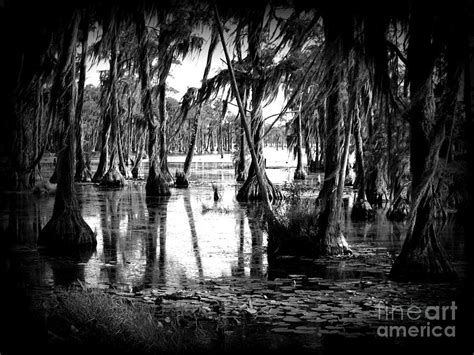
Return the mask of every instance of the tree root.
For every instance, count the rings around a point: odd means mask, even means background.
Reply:
[[[189,184],[189,182],[187,178],[185,173],[180,171],[176,171],[175,174],[175,187],[178,188],[188,188]]]
[[[263,199],[261,195],[260,188],[256,175],[252,173],[252,176],[249,176],[243,185],[239,190],[236,197],[237,201],[254,201]],[[264,174],[265,185],[270,201],[274,201],[281,200],[283,196],[279,188],[271,183],[266,174]]]
[[[92,180],[92,174],[89,168],[85,166],[84,166],[81,172],[76,172],[75,179],[75,181],[80,182],[91,182]]]
[[[352,255],[353,253],[348,244],[342,232],[340,231],[338,232],[332,233],[327,237],[323,240],[319,240],[319,256],[347,255]]]
[[[69,250],[84,246],[85,247],[94,247],[97,243],[96,238],[92,230],[82,217],[78,211],[71,208],[66,208],[61,214],[52,217],[50,221],[46,225],[39,233],[38,244],[54,250],[63,251],[65,252]]]
[[[390,278],[400,281],[446,281],[456,279],[457,275],[444,252],[443,252],[434,236],[433,231],[429,231],[430,236],[426,236],[424,241],[415,247],[404,247],[394,263],[390,272]]]
[[[110,188],[120,188],[124,186],[125,184],[125,179],[118,169],[114,168],[116,169],[110,169],[104,176],[101,180],[100,182],[100,186]]]
[[[170,189],[168,183],[160,173],[158,174],[151,172],[149,176],[148,177],[146,184],[146,195],[149,196],[167,196],[171,195]]]

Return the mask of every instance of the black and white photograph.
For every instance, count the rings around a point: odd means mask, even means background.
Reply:
[[[0,355],[35,354],[67,355],[108,354],[361,354],[474,355],[473,201],[474,135],[474,1],[264,0],[72,0],[68,1],[0,0]]]

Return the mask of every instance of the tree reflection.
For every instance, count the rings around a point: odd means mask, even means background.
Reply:
[[[41,227],[41,210],[39,204],[39,198],[24,194],[14,194],[10,195],[6,194],[1,196],[2,202],[2,209],[8,213],[8,224],[2,233],[5,237],[2,240],[2,244],[9,245],[16,245],[35,244]]]
[[[250,261],[250,276],[252,277],[259,278],[263,276],[263,227],[264,215],[262,207],[258,204],[248,204],[248,214],[249,224],[251,235],[251,247],[252,249]]]
[[[190,191],[186,190],[184,194],[184,204],[187,215],[190,228],[191,235],[192,241],[192,245],[198,271],[199,279],[204,277],[203,273],[203,269],[199,246],[194,217],[190,200]]]
[[[166,234],[167,210],[170,197],[166,196],[155,197],[147,196],[146,199],[146,203],[148,214],[147,235],[145,245],[145,254],[146,258],[145,271],[143,277],[142,287],[147,288],[152,286],[155,282],[154,282],[157,248],[157,240],[159,237],[160,249],[159,247],[158,268],[159,270],[156,282],[159,284],[166,284]]]
[[[84,247],[78,250],[70,251],[66,255],[64,251],[61,251],[61,255],[57,255],[51,250],[40,249],[40,254],[42,255],[42,259],[50,266],[55,286],[70,286],[78,281],[85,282],[85,266],[95,252],[95,247]]]
[[[105,202],[101,206],[101,218],[103,242],[103,257],[104,265],[101,266],[101,273],[105,272],[107,276],[108,282],[112,285],[116,285],[118,276],[117,263],[117,257],[118,253],[117,248],[117,243],[120,231],[121,209],[121,199],[123,191],[121,190],[114,190],[112,191],[107,191],[105,195]]]
[[[244,266],[244,253],[245,231],[245,212],[243,206],[239,206],[242,207],[238,209],[239,216],[238,217],[238,228],[239,242],[237,258],[237,265],[232,265],[231,272],[232,276],[237,277],[241,277],[245,275]]]

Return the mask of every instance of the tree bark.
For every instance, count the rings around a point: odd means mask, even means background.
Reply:
[[[110,160],[109,167],[107,172],[100,181],[100,185],[106,187],[123,187],[125,183],[124,177],[118,168],[119,156],[119,151],[118,147],[119,143],[120,135],[117,89],[117,83],[119,47],[119,23],[118,19],[114,19],[114,27],[112,30],[111,51],[110,66],[108,80],[108,99],[109,101],[106,113],[109,117],[111,123],[110,138]]]
[[[75,151],[76,138],[74,116],[75,118],[74,91],[75,85],[66,85],[68,78],[73,84],[75,75],[74,62],[74,56],[80,16],[76,10],[72,15],[71,20],[68,24],[59,63],[59,69],[55,78],[55,91],[63,94],[58,103],[60,113],[66,129],[66,144],[58,154],[58,183],[53,213],[52,217],[39,234],[38,243],[47,247],[61,252],[70,251],[76,251],[80,247],[95,247],[96,243],[95,235],[81,216],[74,185]]]
[[[301,113],[302,115],[301,108],[301,99],[300,101],[300,105],[296,120],[297,120],[296,125],[297,143],[297,166],[294,175],[294,179],[297,180],[304,180],[306,177],[306,175],[303,168],[302,153],[302,122]]]
[[[188,185],[188,178],[194,154],[195,149],[198,130],[199,120],[202,108],[202,93],[203,87],[202,85],[198,93],[199,104],[196,110],[196,112],[190,125],[191,129],[190,140],[188,145],[188,149],[185,161],[183,170],[184,174],[183,181],[180,185]],[[213,54],[217,45],[218,39],[218,32],[215,25],[212,30],[210,43],[207,55],[206,65],[204,70],[202,82],[204,86],[205,82],[206,83],[211,66]]]
[[[390,272],[390,276],[395,279],[419,279],[423,280],[451,278],[455,273],[438,238],[439,231],[435,215],[434,201],[435,195],[435,184],[434,180],[438,169],[439,153],[445,134],[445,124],[448,116],[453,114],[454,104],[456,98],[459,79],[459,71],[451,69],[451,64],[448,57],[448,70],[443,96],[440,103],[435,107],[433,91],[433,73],[436,56],[435,48],[432,43],[434,16],[414,3],[412,9],[409,26],[409,43],[407,57],[408,78],[410,87],[410,170],[412,177],[412,196],[409,226],[403,246]]]
[[[126,159],[124,157],[123,144],[122,146],[123,139],[123,135],[121,130],[119,128],[119,133],[117,142],[118,162],[118,166],[119,170],[122,175],[122,176],[126,178],[130,176],[130,172],[129,171],[126,163]]]
[[[367,199],[366,194],[366,184],[365,167],[361,127],[361,118],[360,111],[357,107],[354,119],[354,135],[356,148],[357,182],[357,188],[358,188],[356,200],[352,208],[351,217],[354,220],[365,220],[372,219],[375,215],[374,211]]]
[[[243,125],[241,117],[239,127],[239,153],[238,162],[236,170],[236,181],[246,181],[246,172],[245,149],[245,134]],[[241,85],[239,87],[241,97],[243,98],[244,112],[247,108],[247,89]],[[240,111],[237,116],[240,117]]]
[[[133,180],[134,179],[138,179],[138,178],[140,171],[141,162],[143,155],[145,144],[145,137],[140,137],[139,140],[139,144],[137,150],[137,152],[132,170],[131,171]]]
[[[75,181],[90,182],[92,178],[91,172],[87,166],[83,151],[82,117],[82,111],[84,99],[84,91],[87,67],[86,69],[87,48],[88,46],[89,22],[89,18],[86,9],[82,19],[81,32],[82,37],[81,46],[81,58],[79,71],[78,92],[75,116],[76,134],[76,166]]]
[[[171,193],[166,180],[162,174],[157,145],[157,129],[158,123],[153,113],[151,89],[149,72],[150,68],[148,53],[147,40],[144,14],[137,14],[137,35],[139,47],[139,64],[141,87],[141,101],[143,114],[148,124],[148,146],[149,172],[146,184],[146,192],[147,196],[169,196]],[[137,158],[136,165],[139,159]]]
[[[344,183],[339,181],[341,174],[340,175],[342,157],[340,148],[340,129],[342,117],[342,109],[339,96],[339,91],[337,90],[327,98],[326,119],[327,129],[328,135],[325,142],[325,160],[324,181],[323,186],[317,199],[317,204],[319,212],[317,223],[317,230],[316,239],[319,255],[335,255],[350,252],[341,230],[340,219],[342,202],[338,197],[338,185]]]
[[[160,166],[163,176],[167,182],[172,182],[173,178],[169,170],[168,165],[167,157],[168,153],[168,147],[167,128],[168,114],[166,108],[166,82],[162,81],[159,85],[158,102],[158,107],[160,119],[159,138],[159,152]]]
[[[265,171],[265,160],[263,154],[263,144],[262,139],[263,128],[262,103],[264,98],[265,84],[266,86],[262,65],[261,36],[263,28],[263,19],[264,9],[262,6],[257,14],[248,22],[248,50],[252,63],[253,75],[259,77],[251,82],[252,99],[251,124],[252,138],[246,137],[254,141],[248,143],[253,145],[252,161],[247,178],[243,185],[239,190],[236,198],[238,201],[265,200],[269,202],[282,199],[282,195],[279,189],[271,183]],[[241,112],[241,119],[246,125],[245,118],[245,112]]]
[[[238,201],[242,201],[263,200],[262,187],[259,183],[257,175],[257,170],[261,175],[264,188],[265,189],[270,201],[279,200],[283,197],[279,189],[269,180],[265,170],[265,160],[263,154],[263,143],[260,138],[261,138],[263,131],[263,121],[260,97],[257,92],[253,91],[252,99],[251,126],[251,130],[253,133],[253,139],[258,167],[257,169],[253,160],[251,163],[247,179],[239,190],[236,197]]]
[[[100,182],[106,172],[108,163],[108,143],[110,134],[110,130],[111,124],[110,117],[107,113],[105,107],[102,108],[102,126],[101,143],[101,147],[98,167],[93,177],[92,182]],[[102,83],[101,91],[103,89],[102,96],[102,100],[105,100],[105,91],[104,83]]]
[[[245,119],[245,111],[240,96],[234,71],[225,42],[223,27],[219,17],[217,6],[214,2],[214,12],[215,18],[218,28],[220,38],[226,59],[229,71],[231,75],[231,82],[234,95],[236,97],[241,117],[241,122],[243,125],[247,141],[252,158],[252,163],[254,164],[255,174],[255,178],[257,179],[260,190],[261,198],[268,211],[272,211],[271,203],[271,199],[266,188],[264,176],[260,169],[259,161],[254,144],[252,141],[249,128]],[[281,192],[277,190],[280,195],[281,198]],[[260,117],[261,115],[261,107],[260,109]]]

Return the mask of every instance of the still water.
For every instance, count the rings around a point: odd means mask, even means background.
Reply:
[[[252,204],[239,203],[234,199],[239,186],[234,180],[234,172],[230,163],[197,162],[192,167],[191,185],[189,189],[172,189],[172,197],[146,199],[144,181],[129,181],[127,186],[120,190],[105,190],[93,184],[77,184],[77,191],[83,217],[96,234],[98,244],[94,253],[74,258],[62,258],[42,255],[36,245],[38,233],[50,218],[54,204],[54,196],[34,196],[28,193],[1,193],[0,198],[0,227],[4,268],[8,268],[19,274],[19,281],[35,285],[67,285],[79,280],[93,287],[114,287],[126,289],[136,289],[165,286],[182,288],[200,281],[223,277],[264,278],[284,277],[291,273],[304,273],[310,276],[333,278],[358,278],[371,273],[384,278],[384,273],[379,270],[344,268],[344,262],[331,265],[318,265],[312,261],[289,263],[287,267],[273,269],[268,264],[266,251],[267,235],[262,226],[262,219]],[[351,245],[391,254],[399,250],[404,237],[406,226],[402,223],[392,223],[387,221],[382,210],[378,213],[376,220],[370,223],[352,223],[348,217],[350,210],[346,210],[345,219],[343,223],[346,237]],[[457,257],[462,247],[462,233],[451,225],[445,232],[444,243],[450,254]],[[268,177],[278,185],[292,180],[293,169],[289,168],[267,169]],[[211,183],[219,185],[221,200],[214,202]],[[321,177],[313,173],[303,184],[313,185]],[[170,163],[171,172],[178,166]]]

